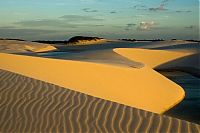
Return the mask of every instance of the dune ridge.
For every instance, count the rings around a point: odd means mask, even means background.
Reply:
[[[0,68],[6,70],[14,72],[33,78],[44,81],[61,86],[65,88],[73,88],[77,91],[97,97],[134,107],[157,113],[162,113],[167,110],[171,108],[181,101],[184,98],[185,94],[184,90],[178,85],[153,70],[147,66],[140,68],[126,67],[122,67],[113,65],[101,64],[86,62],[67,60],[50,59],[44,58],[26,56],[7,54],[0,53],[1,62],[0,63]],[[64,82],[67,78],[69,82]],[[157,82],[159,79],[159,83]]]
[[[196,124],[165,116],[159,115],[127,106],[113,102],[93,97],[88,95],[64,88],[38,80],[30,78],[0,69],[0,132],[181,132],[189,132],[196,133],[200,132],[200,126]],[[67,78],[65,82],[69,82]]]
[[[139,61],[147,65],[152,68],[156,68],[161,65],[169,62],[180,58],[185,57],[196,54],[197,53],[189,52],[180,52],[174,51],[156,50],[141,49],[131,48],[117,48],[113,50],[122,56],[123,56],[131,60],[138,61]],[[182,65],[184,65],[183,63]]]

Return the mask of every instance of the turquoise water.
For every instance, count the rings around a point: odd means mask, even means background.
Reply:
[[[179,104],[164,114],[171,116],[181,119],[196,123],[200,124],[200,78],[195,77],[189,74],[181,72],[159,72],[162,74],[173,81],[180,85],[185,91],[186,92],[186,96],[184,100]]]

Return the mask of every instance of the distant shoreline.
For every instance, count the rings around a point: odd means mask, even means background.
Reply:
[[[67,40],[68,39],[64,40],[33,40],[29,42],[33,42],[41,43],[52,44],[64,44],[77,43],[78,39],[78,38],[77,39],[72,41],[71,39],[75,38],[77,37],[82,37],[82,40],[94,40],[103,39],[105,38],[93,37],[89,37],[79,36],[75,36],[71,38]],[[168,40],[175,41],[179,39],[132,39],[128,38],[126,39],[115,39],[118,40],[122,41],[135,42],[139,42],[143,41],[146,42],[144,41],[153,42],[166,41]],[[8,40],[23,41],[27,41],[29,40],[14,38],[0,38],[0,40]],[[183,38],[183,41],[198,42],[199,44],[200,40],[196,40],[190,39],[184,40]]]

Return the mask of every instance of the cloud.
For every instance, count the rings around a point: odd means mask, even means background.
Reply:
[[[169,9],[166,9],[166,5],[168,4],[169,0],[164,0],[162,1],[161,1],[160,5],[157,7],[153,7],[149,8],[149,11],[165,11]]]
[[[62,20],[47,19],[43,19],[41,20],[30,20],[17,22],[14,24],[16,24],[27,27],[63,27],[68,26],[73,28],[77,27],[73,24],[71,24],[66,21]]]
[[[132,8],[139,10],[146,10],[147,7],[144,5],[136,5]]]
[[[165,8],[164,5],[160,5],[159,7],[153,8],[149,8],[149,11],[164,11],[169,10]]]
[[[11,26],[2,26],[4,27],[0,27],[0,29],[15,29],[17,27]]]
[[[118,12],[114,11],[109,12],[112,14],[116,14]]]
[[[187,29],[193,29],[197,26],[191,25],[189,26],[184,27]]]
[[[190,10],[178,10],[174,12],[181,13],[189,13],[193,11]]]
[[[100,27],[104,26],[106,25],[99,24],[95,25],[92,25],[93,26],[97,27],[95,26]],[[91,26],[91,25],[87,25],[90,26]]]
[[[161,3],[161,5],[165,5],[169,3],[168,2],[171,0],[163,0]]]
[[[93,13],[98,12],[98,10],[94,10],[89,8],[85,8],[81,10],[85,11],[83,12],[88,12]]]
[[[17,24],[18,26],[29,27],[27,28],[34,27],[39,27],[58,28],[66,29],[67,28],[75,28],[91,26],[89,27],[103,26],[100,24],[98,24],[98,22],[104,20],[102,19],[96,18],[91,16],[87,16],[73,15],[65,15],[55,19],[44,19],[34,20],[20,21],[13,24]],[[89,23],[90,21],[92,22],[91,24]]]
[[[91,16],[87,16],[75,15],[63,15],[65,16],[61,16],[60,18],[65,20],[69,22],[73,22],[86,21],[101,21],[105,19],[100,18],[96,18]]]
[[[127,30],[127,31],[132,29],[132,28],[136,26],[136,24],[132,23],[128,23],[130,24],[126,24],[125,30]]]
[[[147,31],[151,29],[152,29],[152,28],[155,24],[155,22],[154,21],[146,22],[142,21],[141,23],[140,21],[139,27],[138,25],[137,29],[143,31]]]

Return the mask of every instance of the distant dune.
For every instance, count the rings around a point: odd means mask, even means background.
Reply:
[[[53,46],[46,44],[31,42],[26,41],[14,40],[0,40],[0,52],[9,53],[19,53],[36,52],[44,52],[56,50],[57,49]]]
[[[139,61],[145,64],[153,69],[158,70],[177,70],[189,73],[195,76],[200,77],[200,53],[196,50],[190,49],[185,48],[184,52],[182,47],[181,51],[180,49],[160,50],[147,50],[143,49],[127,48],[120,48],[118,49],[114,49],[114,51],[123,56],[133,61]]]

